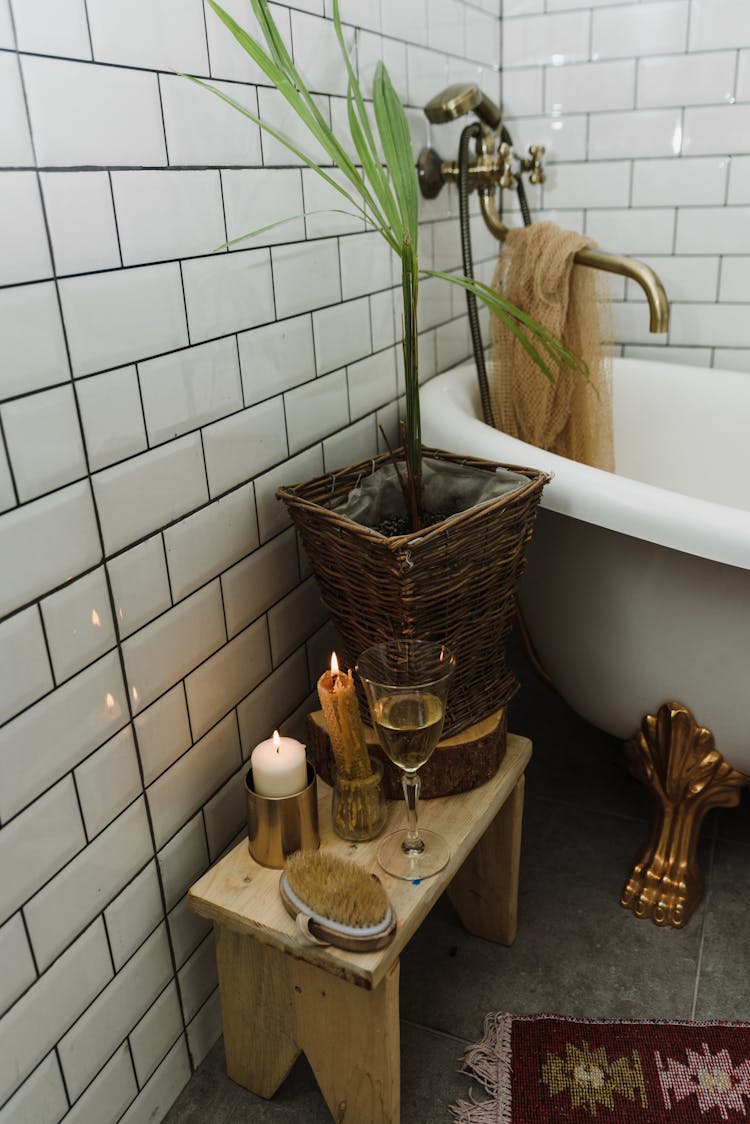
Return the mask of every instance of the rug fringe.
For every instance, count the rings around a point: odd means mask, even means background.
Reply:
[[[456,1124],[511,1124],[512,1101],[511,1096],[511,1038],[513,1016],[506,1014],[488,1014],[485,1019],[483,1040],[466,1050],[461,1071],[474,1077],[495,1100],[482,1103],[461,1101],[452,1107]]]

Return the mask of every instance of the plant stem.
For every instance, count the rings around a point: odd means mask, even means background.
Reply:
[[[408,233],[405,233],[402,246],[403,343],[406,408],[406,437],[405,444],[407,475],[409,483],[408,500],[412,530],[421,529],[421,515],[422,455],[419,396],[417,314],[419,267],[415,250]]]

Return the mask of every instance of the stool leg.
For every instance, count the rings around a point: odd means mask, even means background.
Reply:
[[[400,1115],[399,961],[394,964],[376,989],[368,990],[344,979],[335,977],[310,964],[295,960],[290,965],[296,1016],[296,1040],[308,1059],[333,1118],[339,1124],[398,1124]]]
[[[519,867],[525,778],[521,776],[512,792],[447,888],[447,893],[465,928],[473,934],[502,945],[511,945],[516,937]]]
[[[294,1039],[294,1018],[288,960],[282,953],[249,937],[215,924],[216,951],[224,1034],[227,1073],[230,1078],[247,1089],[265,1098],[272,1097],[289,1072],[300,1051]]]

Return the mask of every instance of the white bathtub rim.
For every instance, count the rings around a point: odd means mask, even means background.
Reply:
[[[543,490],[541,505],[549,510],[631,536],[739,568],[750,569],[750,512],[697,498],[586,466],[537,448],[489,427],[473,413],[477,397],[474,363],[464,363],[430,380],[421,390],[422,433],[425,443],[454,452],[547,471],[555,477]]]

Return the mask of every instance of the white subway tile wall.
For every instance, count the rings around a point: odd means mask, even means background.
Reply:
[[[203,0],[0,0],[0,585],[0,1122],[112,1124],[161,1119],[222,1030],[210,928],[187,907],[186,890],[245,828],[243,779],[252,747],[276,728],[300,734],[334,636],[318,589],[276,489],[383,451],[378,424],[395,440],[400,383],[398,262],[359,216],[336,213],[341,197],[253,122],[174,71],[191,73],[311,147],[276,93]],[[441,128],[432,137],[420,106],[451,81],[476,79],[493,99],[500,100],[500,15],[497,0],[341,0],[346,31],[366,89],[382,57],[407,105],[415,149],[431,139],[452,157],[458,132]],[[337,56],[330,0],[286,0],[273,10],[324,114],[346,130],[346,81]],[[439,283],[425,283],[421,297],[421,371],[424,378],[469,354],[463,298]],[[453,270],[460,266],[455,188],[422,207],[422,261]],[[705,123],[696,118],[693,131],[700,185],[685,201],[719,207],[724,156],[705,149]],[[530,113],[545,111],[541,64],[519,85]],[[249,28],[254,20],[247,0],[223,0],[230,13]],[[475,256],[485,277],[497,250],[485,239]],[[578,19],[562,14],[569,35],[589,42]],[[620,205],[606,190],[617,170],[596,195],[595,204]],[[723,278],[727,295],[742,284],[742,270]],[[632,91],[606,108],[632,111]],[[575,199],[575,170],[560,191]],[[674,107],[653,103],[650,111],[671,117]],[[739,193],[750,164],[734,178]]]
[[[630,283],[613,287],[615,342],[620,353],[750,370],[750,336],[747,325],[750,296],[750,275],[743,263],[750,250],[750,122],[750,4],[740,0],[504,0],[502,25],[503,109],[517,152],[539,142],[546,146],[547,180],[537,198],[540,211],[557,223],[592,236],[604,250],[643,258],[660,274],[673,310],[668,336],[650,335],[642,289]]]

